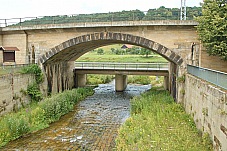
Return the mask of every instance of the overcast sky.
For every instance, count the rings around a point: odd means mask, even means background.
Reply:
[[[146,11],[151,8],[157,8],[163,6],[170,8],[180,8],[181,0],[0,0],[0,19],[17,18],[30,17],[43,16],[62,15],[92,13],[98,13],[102,12],[103,13],[119,11],[126,10],[133,10],[138,9],[142,11]],[[186,5],[191,7],[196,6],[201,6],[198,4],[204,0],[186,0]]]

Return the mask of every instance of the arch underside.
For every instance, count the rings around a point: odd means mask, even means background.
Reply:
[[[155,52],[159,54],[163,57],[169,61],[178,65],[180,65],[183,63],[183,59],[177,54],[171,50],[164,46],[151,40],[142,37],[136,36],[130,34],[116,33],[106,32],[103,32],[99,33],[89,34],[70,39],[70,40],[66,41],[59,45],[53,48],[48,52],[40,57],[39,62],[40,63],[45,64],[57,62],[68,61],[73,61],[75,60],[84,54],[92,50],[102,46],[114,44],[128,44],[140,46]]]

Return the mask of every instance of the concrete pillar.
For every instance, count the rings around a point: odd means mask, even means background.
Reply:
[[[165,90],[170,90],[169,85],[169,76],[164,76],[164,78],[163,85]]]
[[[86,86],[86,76],[87,78],[86,74],[76,74],[76,82],[75,80],[76,84],[76,87],[82,87]]]
[[[0,50],[0,65],[3,65],[3,50]]]
[[[45,66],[41,65],[40,65],[43,69],[44,72],[45,70],[45,78],[46,78],[44,83],[48,84],[47,85],[47,89],[46,87],[47,94],[52,94],[64,91],[65,90],[71,89],[74,87],[73,74],[74,61],[69,61],[71,62],[60,62],[52,64],[46,64]]]
[[[0,50],[0,65],[4,64],[3,63],[3,50]],[[0,33],[0,46],[3,46],[3,37]],[[0,27],[0,31],[1,33],[1,29]]]
[[[116,76],[115,74],[115,91],[120,92],[124,91],[126,89],[127,85],[127,75],[121,75],[117,74]]]
[[[169,90],[175,101],[177,101],[177,90],[176,81],[177,69],[177,65],[173,63],[170,63],[169,66]]]

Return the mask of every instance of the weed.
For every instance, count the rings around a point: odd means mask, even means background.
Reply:
[[[202,112],[204,116],[208,116],[208,108],[204,108],[203,107]]]
[[[163,90],[151,89],[152,90],[144,94],[140,97],[133,98],[131,101],[131,117],[120,127],[119,134],[116,140],[116,150],[206,150],[210,150],[210,142],[208,142],[201,137],[199,137],[195,124],[193,120],[189,115],[185,113],[183,108],[180,104],[176,104],[173,99],[168,92]],[[205,137],[206,139],[209,137]]]
[[[180,83],[184,83],[185,81],[185,74],[177,78],[177,82]]]

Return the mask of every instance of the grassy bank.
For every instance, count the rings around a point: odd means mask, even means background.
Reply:
[[[116,140],[116,146],[117,150],[131,151],[134,150],[146,151],[151,150],[157,151],[157,150],[180,151],[210,151],[212,147],[208,136],[206,135],[201,136],[201,135],[196,128],[193,120],[190,116],[185,113],[181,105],[174,103],[174,101],[167,91],[158,90],[152,89],[152,90],[142,95],[141,97],[137,97],[131,100],[131,116],[124,124],[119,130],[119,134]]]
[[[113,53],[111,49],[115,49],[122,50],[121,48],[122,44],[117,44],[113,45],[110,45],[102,47],[99,48],[95,50],[89,52],[85,54],[76,60],[76,61],[81,62],[119,62],[125,63],[123,62],[138,63],[136,62],[144,63],[148,63],[165,62],[169,62],[161,56],[157,54],[154,53],[150,54],[146,57],[145,55],[137,54],[126,54],[118,55]],[[103,50],[103,53],[101,54],[97,54],[98,49],[101,49]],[[141,48],[137,46],[136,46],[134,47]]]
[[[6,143],[10,141],[18,138],[22,136],[27,133],[29,133],[48,127],[50,123],[59,120],[60,117],[65,114],[73,110],[74,107],[77,102],[84,99],[86,97],[93,94],[93,89],[91,88],[81,88],[77,89],[69,90],[57,94],[45,99],[42,101],[38,103],[34,103],[25,108],[22,109],[18,112],[14,113],[10,113],[0,118],[0,146],[4,146]]]
[[[79,62],[93,62],[91,61],[98,62],[120,62],[125,63],[123,62],[138,63],[136,62],[145,63],[149,63],[164,62],[168,62],[165,59],[158,55],[151,55],[148,57],[147,57],[140,55],[115,55],[111,54],[99,55],[92,53],[88,53],[82,56],[78,59],[76,60]]]
[[[101,84],[108,83],[112,81],[114,77],[113,75],[100,75],[92,74],[88,74],[87,77],[87,84],[90,85],[96,85]]]

